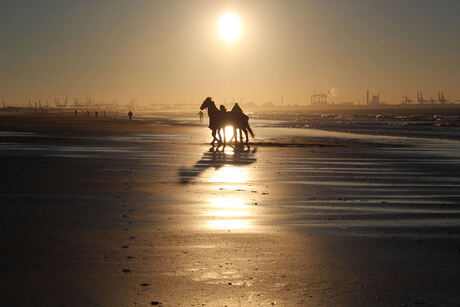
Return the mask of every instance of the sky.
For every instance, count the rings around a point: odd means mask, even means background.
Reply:
[[[456,0],[310,0],[247,0],[243,1],[179,0],[160,1],[126,0],[5,0],[0,2],[0,99],[14,103],[24,103],[31,99],[53,99],[57,97],[92,97],[96,99],[125,101],[133,97],[140,103],[156,103],[199,102],[210,95],[218,102],[244,99],[258,103],[270,101],[291,104],[309,103],[313,91],[330,91],[336,102],[350,101],[359,102],[368,88],[371,93],[380,93],[382,100],[389,103],[399,102],[405,94],[415,100],[417,90],[423,91],[425,98],[437,97],[437,90],[443,90],[447,99],[460,100],[460,1]],[[218,34],[218,18],[228,11],[235,13],[241,19],[242,31],[240,38],[232,44],[227,44]]]

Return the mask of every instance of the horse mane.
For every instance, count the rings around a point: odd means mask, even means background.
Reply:
[[[218,109],[215,103],[212,99],[211,97],[207,97],[206,100],[208,100],[211,106],[213,106],[213,109],[219,110]]]

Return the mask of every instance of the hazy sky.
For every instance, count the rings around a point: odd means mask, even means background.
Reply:
[[[447,98],[460,99],[460,0],[395,0],[391,1],[347,0],[283,1],[261,0],[229,1],[197,0],[169,1],[103,0],[28,0],[0,1],[0,98],[11,102],[59,96],[80,97],[91,96],[97,99],[128,99],[135,96],[139,102],[191,100],[202,101],[207,95],[221,101],[243,96],[246,101],[277,101],[283,95],[286,103],[306,103],[314,90],[334,89],[339,100],[357,102],[368,87],[373,92],[380,92],[383,100],[389,102],[400,101],[406,93],[414,99],[417,90],[422,90],[426,99],[436,95],[437,90],[444,90]],[[217,29],[218,17],[231,10],[241,18],[243,30],[241,38],[232,45],[228,45],[219,37]]]

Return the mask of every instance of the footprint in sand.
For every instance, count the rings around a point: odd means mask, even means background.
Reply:
[[[123,246],[120,247],[122,248],[129,248],[129,246],[125,245]]]
[[[128,273],[132,271],[129,269],[123,269],[122,272],[124,273]]]

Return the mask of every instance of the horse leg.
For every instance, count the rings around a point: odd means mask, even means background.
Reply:
[[[249,142],[248,132],[247,129],[244,129],[244,131],[246,138],[246,144],[250,143]]]
[[[219,144],[223,143],[222,142],[222,139],[221,130],[219,127],[218,131],[219,139]]]
[[[242,129],[240,126],[239,131],[239,140],[242,144],[244,142],[243,133],[243,131],[246,129]]]
[[[213,143],[217,143],[218,146],[220,143],[220,139],[218,138],[219,134],[219,129],[215,129],[214,132],[214,138]]]
[[[212,129],[212,133],[213,139],[211,143],[210,144],[214,146],[214,142],[217,140],[216,137],[216,130],[214,129]]]
[[[237,144],[237,131],[236,133],[237,128],[235,127],[233,127],[233,134],[231,139],[230,140],[231,143],[234,139],[235,144],[236,142]]]

